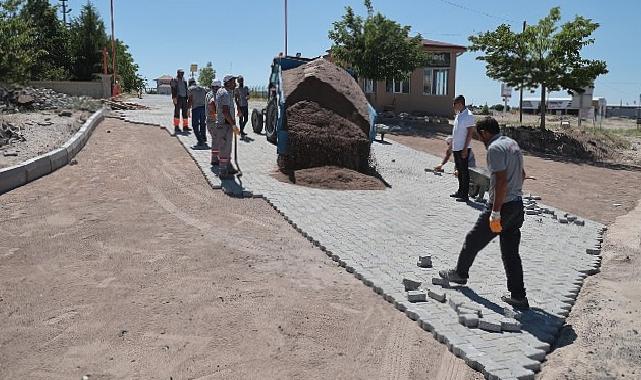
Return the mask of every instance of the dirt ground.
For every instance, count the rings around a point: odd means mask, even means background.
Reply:
[[[60,147],[74,134],[75,134],[84,122],[89,117],[89,113],[81,111],[69,111],[74,113],[69,117],[60,116],[52,111],[40,111],[38,112],[22,113],[1,115],[0,118],[20,128],[22,134],[26,141],[11,142],[13,143],[0,147],[0,168],[15,165],[39,155],[47,153]]]
[[[383,190],[387,187],[380,179],[356,171],[337,167],[326,166],[294,171],[291,177],[277,170],[272,175],[281,182],[292,183],[301,186],[316,188],[342,190]]]
[[[0,379],[80,379],[84,374],[94,379],[362,378],[427,379],[469,380],[482,378],[404,315],[335,264],[290,227],[265,201],[233,199],[211,189],[181,146],[161,130],[108,119],[99,125],[73,166],[68,166],[0,197]]]
[[[600,273],[587,279],[569,316],[554,351],[549,355],[538,378],[547,380],[566,379],[641,379],[641,269],[641,201],[641,171],[624,170],[551,160],[533,156],[525,155],[526,172],[538,180],[527,180],[524,191],[543,196],[543,202],[581,216],[609,224],[604,243],[602,268]],[[394,140],[416,149],[437,155],[443,154],[445,149],[444,137],[433,135],[428,137],[410,136],[389,136]],[[485,151],[481,142],[473,140],[473,149],[476,153],[477,164],[485,167]]]

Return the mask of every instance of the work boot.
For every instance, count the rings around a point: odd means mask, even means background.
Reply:
[[[238,170],[232,166],[230,164],[230,166],[227,170],[228,173],[232,175],[234,175],[238,173]]]
[[[177,135],[181,132],[180,131],[179,127],[175,127],[174,130],[174,134]]]
[[[212,158],[210,163],[212,167],[213,166],[219,166],[219,160],[216,158]]]
[[[459,202],[467,203],[469,200],[469,198],[467,197],[458,197],[455,199],[458,203]]]
[[[444,279],[450,282],[452,282],[460,285],[464,285],[467,283],[467,279],[460,276],[456,270],[457,269],[448,269],[450,270],[445,270],[439,271],[439,276]]]
[[[460,195],[457,191],[456,193],[450,194],[449,197],[454,198],[460,198]]]
[[[514,297],[509,294],[506,294],[501,297],[501,300],[518,309],[527,310],[529,309],[529,303],[527,297],[520,298]]]
[[[188,127],[183,127],[183,132],[186,133],[190,132],[192,130]]]

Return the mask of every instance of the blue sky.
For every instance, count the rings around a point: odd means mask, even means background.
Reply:
[[[219,76],[229,72],[245,75],[247,85],[266,85],[271,59],[279,52],[284,50],[283,11],[283,0],[241,0],[231,1],[209,0],[115,0],[116,36],[128,43],[143,75],[151,80],[162,74],[174,74],[177,67],[188,69],[191,63],[202,65],[211,60]],[[577,14],[593,19],[601,25],[594,35],[596,44],[585,49],[585,57],[604,59],[608,64],[609,73],[596,81],[595,96],[604,96],[610,104],[638,102],[641,91],[641,28],[639,18],[641,14],[641,1],[633,0],[502,1],[438,0],[372,0],[376,9],[427,38],[465,45],[469,35],[492,29],[502,23],[507,23],[520,30],[523,19],[532,24],[546,15],[552,6],[561,6],[562,17],[566,20]],[[351,5],[359,12],[363,13],[362,0],[289,0],[289,54],[300,52],[305,56],[318,56],[331,46],[327,35],[333,21],[340,19],[346,5]],[[486,77],[483,62],[475,60],[475,53],[465,53],[458,60],[456,92],[465,94],[469,101],[478,104],[500,102],[500,84]],[[109,0],[93,0],[108,26],[109,22]],[[75,14],[86,0],[69,0]],[[517,94],[513,94],[513,104],[518,98]],[[526,93],[526,97],[538,96]]]

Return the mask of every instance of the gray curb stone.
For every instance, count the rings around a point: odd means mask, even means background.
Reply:
[[[40,156],[32,158],[20,164],[6,168],[0,169],[0,194],[2,194],[40,178],[68,164],[73,157],[83,148],[95,128],[105,117],[108,111],[105,107],[92,115],[83,125],[62,147]]]

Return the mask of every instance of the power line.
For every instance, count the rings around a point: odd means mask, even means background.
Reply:
[[[479,10],[468,7],[451,1],[445,0],[439,0],[442,2],[451,6],[471,12],[479,14],[489,18],[495,19],[503,21],[507,21],[513,23],[517,22],[515,21],[510,19],[502,16],[497,16],[484,11]]]

